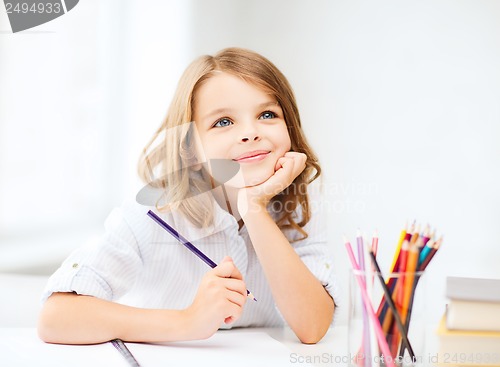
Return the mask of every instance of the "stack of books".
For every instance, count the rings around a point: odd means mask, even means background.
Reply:
[[[450,366],[500,366],[500,279],[489,279],[448,277],[446,285],[446,295],[449,300],[446,313],[442,319],[437,331],[440,345],[438,354],[439,364]]]

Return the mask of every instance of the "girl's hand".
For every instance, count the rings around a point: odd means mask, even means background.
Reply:
[[[284,156],[278,159],[275,168],[275,173],[269,179],[258,185],[250,187],[246,187],[239,190],[238,197],[238,209],[240,214],[244,219],[244,216],[252,211],[265,209],[270,200],[290,185],[297,176],[305,169],[307,156],[303,153],[293,152],[287,152]]]
[[[206,339],[215,333],[223,322],[227,324],[234,322],[241,316],[243,308],[247,298],[247,291],[240,272],[236,267],[230,257],[226,256],[220,264],[205,274],[198,289],[197,294],[192,304],[185,311],[192,339]]]

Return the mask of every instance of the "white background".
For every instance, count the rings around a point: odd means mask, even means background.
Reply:
[[[380,235],[379,258],[384,269],[388,269],[399,233],[407,220],[434,226],[445,242],[426,272],[426,293],[429,318],[438,319],[445,309],[444,284],[446,275],[500,277],[500,194],[499,141],[500,133],[500,4],[497,0],[355,1],[270,1],[191,0],[165,1],[83,0],[67,14],[49,23],[12,35],[5,10],[0,6],[0,272],[50,274],[70,251],[100,234],[107,213],[141,186],[136,176],[136,159],[165,114],[180,73],[194,57],[230,46],[249,47],[271,59],[288,77],[296,93],[305,132],[321,160],[331,246],[340,283],[346,294],[348,263],[341,235],[345,233],[353,242],[357,227],[369,237],[376,228]]]

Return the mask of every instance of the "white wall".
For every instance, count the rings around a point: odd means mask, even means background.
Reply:
[[[82,114],[90,114],[85,123],[92,124],[94,113],[105,129],[91,152],[108,162],[97,173],[98,182],[111,182],[100,197],[112,196],[90,210],[103,214],[124,195],[136,187],[135,163],[140,150],[164,115],[177,80],[188,61],[200,53],[212,53],[226,46],[248,47],[260,52],[277,64],[292,82],[299,102],[305,131],[321,159],[329,209],[330,237],[340,281],[345,288],[348,262],[341,239],[343,232],[353,240],[358,226],[369,236],[377,228],[380,234],[380,258],[384,269],[388,268],[399,232],[407,220],[435,226],[445,239],[443,247],[429,268],[427,278],[430,318],[437,319],[444,310],[443,286],[446,275],[499,277],[500,243],[499,146],[496,142],[500,136],[500,2],[493,0],[445,1],[441,0],[372,2],[315,0],[235,1],[231,0],[151,1],[146,8],[138,2],[111,1],[103,5],[87,0],[66,15],[38,29],[55,30],[57,34],[0,35],[0,174],[26,179],[59,180],[51,172],[56,169],[49,156],[37,162],[37,170],[22,170],[7,166],[3,155],[13,153],[13,138],[21,140],[43,136],[40,121],[7,108],[23,99],[33,103],[47,91],[36,77],[42,69],[40,61],[28,63],[31,48],[69,55],[69,60],[78,58],[82,47],[96,57],[86,66],[88,75],[68,69],[69,81],[48,90],[56,98],[67,98],[77,104],[52,127],[51,134],[63,134],[69,123],[77,123]],[[81,158],[84,154],[63,138],[58,140],[64,150]],[[15,115],[27,128],[13,135],[10,117]],[[54,108],[44,112],[44,123],[61,115]],[[68,31],[77,43],[56,39]],[[28,66],[35,70],[29,80],[21,75]],[[32,155],[38,152],[35,144],[30,144],[24,154]],[[96,190],[94,177],[88,177],[85,183]],[[106,171],[110,161],[117,163],[116,170]],[[1,189],[14,184],[1,178]],[[12,97],[10,91],[20,87],[19,97]],[[76,24],[77,18],[88,24],[89,29]],[[25,131],[36,131],[38,136],[25,135]],[[70,112],[76,108],[80,111],[74,117]],[[23,185],[19,195],[30,189]]]
[[[240,2],[220,1],[196,2],[194,28],[196,50],[211,52],[229,45],[245,46],[261,52],[277,64],[289,78],[297,95],[305,130],[321,159],[329,208],[330,239],[342,285],[347,288],[347,270],[349,266],[342,239],[343,232],[353,241],[358,227],[369,237],[377,228],[380,235],[380,261],[388,270],[400,231],[407,221],[416,220],[423,225],[430,223],[444,239],[444,245],[427,271],[427,306],[432,319],[438,319],[444,311],[444,283],[446,275],[500,277],[500,242],[500,194],[500,143],[500,3],[496,1],[386,1],[382,2],[338,1],[267,1]]]
[[[141,150],[163,117],[180,74],[188,61],[186,54],[189,22],[183,16],[189,9],[188,3],[182,1],[156,2],[156,11],[145,11],[138,2],[117,0],[97,1],[82,1],[69,13],[51,22],[17,34],[11,34],[6,13],[0,10],[0,271],[39,273],[51,273],[72,250],[102,234],[104,220],[112,208],[120,204],[127,195],[133,196],[140,184],[136,176],[136,164]]]

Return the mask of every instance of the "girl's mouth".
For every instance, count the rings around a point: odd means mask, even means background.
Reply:
[[[241,155],[234,159],[234,161],[241,163],[248,163],[260,161],[266,158],[270,152],[268,151],[258,150],[260,151],[254,151],[245,153]]]

